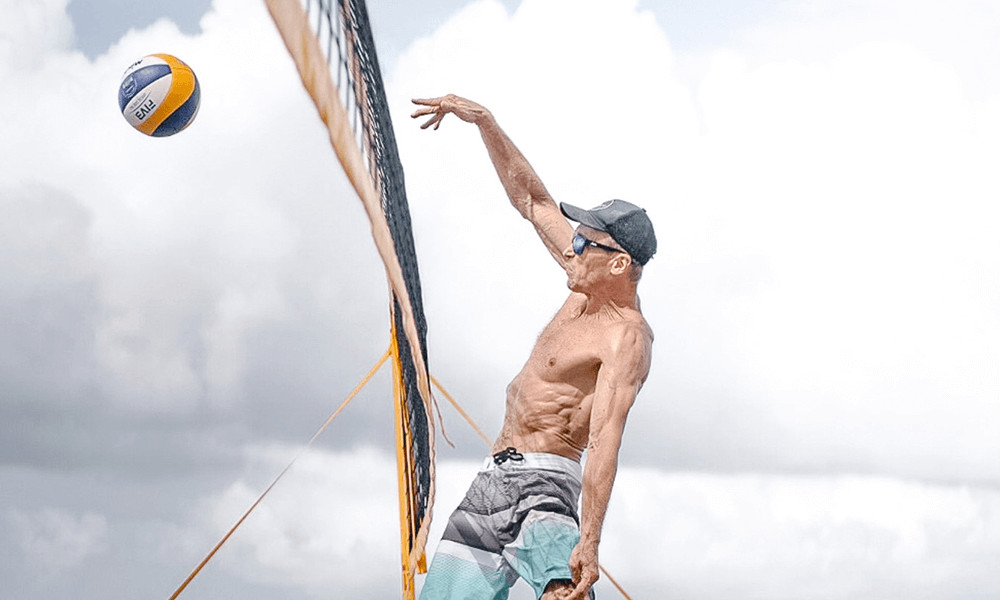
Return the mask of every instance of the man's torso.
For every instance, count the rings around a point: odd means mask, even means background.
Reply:
[[[591,409],[601,366],[614,346],[614,341],[625,328],[636,328],[651,337],[648,326],[637,309],[602,310],[595,314],[585,314],[586,296],[573,293],[540,335],[532,352],[521,371],[507,387],[507,405],[503,429],[494,446],[494,453],[513,446],[522,452],[547,452],[578,460],[586,447],[589,433]]]

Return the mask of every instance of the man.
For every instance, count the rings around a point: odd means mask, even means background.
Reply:
[[[642,209],[617,199],[589,211],[565,204],[557,206],[527,161],[483,106],[451,94],[440,98],[420,100],[413,118],[431,116],[421,127],[438,126],[449,112],[477,126],[501,181],[514,207],[534,226],[546,248],[567,273],[570,296],[540,336],[523,369],[508,386],[505,422],[488,461],[450,520],[422,588],[421,600],[464,599],[505,599],[517,576],[523,577],[543,600],[584,599],[599,576],[598,549],[602,526],[617,469],[617,459],[627,415],[649,371],[653,334],[641,314],[636,289],[643,267],[657,249],[652,225]],[[588,454],[585,470],[579,464],[585,448]],[[566,217],[580,224],[574,232]],[[582,509],[579,519],[576,513],[578,500]]]

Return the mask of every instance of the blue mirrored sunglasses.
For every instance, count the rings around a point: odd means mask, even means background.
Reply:
[[[589,239],[578,233],[574,235],[572,242],[574,252],[578,255],[582,254],[587,246],[592,246],[610,252],[626,252],[622,249],[616,248],[601,244]]]

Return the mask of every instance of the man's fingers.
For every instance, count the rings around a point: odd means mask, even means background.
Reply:
[[[421,108],[413,112],[411,115],[412,118],[417,118],[426,115],[430,114],[434,114],[440,112],[440,108],[436,106],[426,106],[428,107]]]
[[[574,589],[566,587],[568,588],[563,588],[557,591],[557,595],[555,597],[556,600],[568,600],[572,598],[573,590]]]
[[[569,594],[565,596],[565,600],[585,600],[588,598],[587,593],[590,587],[582,582],[578,586],[572,590]]]
[[[588,592],[593,584],[599,579],[599,573],[589,568],[585,568],[582,561],[571,558],[569,565],[575,586],[566,596],[566,600],[589,600]]]
[[[435,130],[437,129],[440,123],[444,117],[446,113],[435,113],[431,118],[421,125],[421,129],[426,129],[433,125]]]
[[[573,556],[571,558],[569,565],[573,581],[580,581],[582,572],[582,563]]]
[[[443,118],[452,109],[445,105],[445,98],[433,98],[431,99],[411,99],[411,102],[422,107],[418,109],[411,114],[411,118],[418,118],[430,115],[432,117],[421,125],[421,129],[426,129],[432,126],[437,131]]]

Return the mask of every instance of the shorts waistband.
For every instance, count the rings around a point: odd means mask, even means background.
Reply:
[[[482,471],[489,471],[499,469],[537,469],[561,472],[580,480],[582,479],[582,467],[579,462],[563,456],[551,453],[520,453],[509,458],[500,464],[496,464],[493,456],[488,456],[484,461]]]

